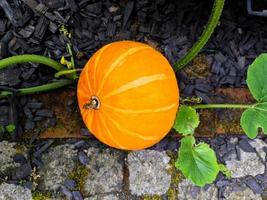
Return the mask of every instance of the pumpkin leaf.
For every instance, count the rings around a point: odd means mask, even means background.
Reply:
[[[267,102],[263,102],[265,103],[258,103],[256,104],[252,107],[247,109],[242,113],[241,120],[240,119],[241,126],[248,137],[252,139],[256,137],[258,133],[258,129],[262,127],[262,131],[266,134],[267,130]]]
[[[267,102],[267,54],[265,53],[266,54],[262,54],[256,58],[250,66],[249,66],[247,74],[247,84],[250,91],[254,98],[259,102]]]
[[[199,124],[199,116],[195,109],[189,106],[186,106],[182,105],[182,107],[181,105],[177,114],[176,120],[173,127],[175,130],[183,135],[187,135],[195,133],[194,132],[195,128],[197,128]]]
[[[247,84],[250,91],[253,96],[257,101],[257,103],[253,105],[249,108],[244,111],[241,117],[240,122],[241,126],[248,137],[252,139],[256,137],[258,133],[258,128],[262,128],[263,132],[267,132],[267,122],[266,124],[267,118],[267,53],[262,54],[255,59],[253,63],[249,66],[247,74]]]
[[[175,164],[176,168],[180,169],[185,177],[191,181],[198,186],[203,186],[206,184],[211,183],[215,180],[217,175],[220,170],[219,164],[217,163],[217,159],[214,151],[210,148],[208,144],[204,143],[195,144],[195,138],[192,136],[185,136],[181,141],[181,146],[180,146],[178,158]]]

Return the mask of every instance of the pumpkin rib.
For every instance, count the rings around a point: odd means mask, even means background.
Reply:
[[[147,84],[151,83],[155,81],[157,81],[171,79],[171,77],[169,77],[164,74],[154,74],[156,75],[144,76],[129,82],[118,88],[110,92],[104,96],[103,97],[102,99],[110,97],[114,95],[116,95],[138,87],[143,86]]]
[[[97,87],[97,82],[96,84],[97,76],[97,69],[99,65],[99,60],[101,59],[102,55],[106,49],[111,45],[109,44],[101,48],[98,52],[99,53],[95,55],[95,62],[93,66],[94,66],[94,72],[93,77],[94,81],[93,85],[94,83],[94,89],[98,88]],[[89,68],[86,70],[88,70],[87,74],[89,74],[88,71],[89,73]]]
[[[91,110],[90,111],[92,112],[85,112],[83,115],[84,120],[85,118],[86,124],[89,126],[87,127],[92,127],[93,120],[94,116],[95,113]],[[91,114],[91,116],[88,115]]]
[[[103,108],[108,115],[112,117],[112,119],[128,130],[141,134],[144,136],[158,136],[158,133],[165,133],[167,134],[171,128],[174,122],[174,119],[169,115],[175,115],[177,111],[177,105],[176,107],[166,112],[151,113],[141,114],[123,114],[113,110],[106,108],[108,107]],[[113,130],[111,126],[111,129],[112,131],[117,134],[118,131],[116,127],[113,127],[117,130]],[[109,121],[111,120],[107,119],[109,120],[108,125],[113,126],[115,125]],[[128,135],[124,134],[124,138]],[[117,135],[113,136],[117,138]],[[159,125],[162,124],[162,126]]]
[[[106,132],[102,130],[103,128],[100,115],[99,114],[95,114],[95,116],[93,120],[92,121],[92,125],[91,129],[88,130],[92,130],[96,132],[94,134],[95,136],[95,137],[101,141],[106,144],[109,139],[105,134],[102,133]]]
[[[92,93],[89,87],[87,87],[89,88],[85,87],[82,83],[78,90],[79,91],[77,92],[82,91],[83,94],[86,94],[86,92]]]
[[[109,143],[105,142],[104,143],[108,144],[114,147],[118,146],[117,147],[122,149],[126,149],[127,148],[117,142],[113,136],[112,135],[104,119],[101,119],[104,118],[104,115],[101,115],[100,115],[100,113],[99,112],[99,117],[101,123],[106,131],[107,135],[108,135],[110,140],[113,142],[110,142],[114,144],[113,145]],[[103,114],[103,111],[102,113]],[[103,116],[101,117],[100,116],[101,116]]]
[[[133,47],[129,49],[114,60],[110,66],[107,71],[104,75],[104,77],[103,77],[97,92],[96,93],[98,96],[102,90],[103,87],[108,77],[112,72],[114,69],[120,66],[127,60],[126,57],[134,54],[141,51],[142,50],[149,49],[152,47],[146,46],[136,46],[138,47]]]
[[[93,88],[92,90],[91,82],[89,78],[89,74],[90,73],[86,72],[86,79],[89,84],[88,85],[88,90],[92,95]],[[89,71],[88,69],[87,71]]]
[[[78,91],[78,95],[88,96],[88,95],[84,90],[80,89]]]
[[[138,110],[128,109],[120,108],[113,106],[110,105],[105,103],[102,103],[102,106],[106,107],[118,112],[125,114],[141,114],[157,112],[165,112],[171,110],[171,109],[176,107],[177,105],[177,103],[176,103],[169,105],[158,108],[152,109],[146,109]]]
[[[149,141],[154,141],[158,139],[158,137],[154,136],[143,136],[142,134],[128,130],[129,129],[124,128],[114,120],[105,112],[102,109],[103,114],[104,114],[109,118],[109,122],[110,120],[115,126],[116,128],[117,126],[117,129],[126,134],[130,135],[130,136],[139,138],[139,139],[148,141],[151,140]]]

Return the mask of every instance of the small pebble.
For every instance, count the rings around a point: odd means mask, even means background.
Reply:
[[[71,191],[68,189],[66,188],[68,187],[62,186],[60,187],[62,192],[68,200],[72,200],[73,199],[73,195]]]
[[[23,164],[27,163],[27,160],[24,155],[20,154],[16,154],[13,159],[15,159],[13,160],[17,163]]]
[[[250,177],[247,177],[245,181],[248,187],[256,194],[260,194],[264,191],[263,190],[260,185],[253,177],[249,176]]]
[[[89,163],[89,159],[86,154],[82,151],[79,151],[78,153],[78,157],[81,164],[86,165]]]
[[[83,198],[80,192],[78,191],[73,191],[72,193],[74,200],[83,200]]]
[[[30,163],[25,163],[27,164],[24,164],[17,168],[16,172],[15,170],[15,175],[18,180],[23,179],[27,177],[31,174],[32,170]]]
[[[247,139],[243,139],[241,140],[240,140],[238,144],[241,149],[246,152],[255,152],[255,150],[250,144]]]
[[[74,190],[77,185],[75,181],[70,179],[66,179],[68,180],[65,180],[64,185],[70,190]]]
[[[225,180],[221,180],[216,182],[216,186],[219,187],[227,186],[229,183],[229,181]]]

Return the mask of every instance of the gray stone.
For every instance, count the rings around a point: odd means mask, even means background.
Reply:
[[[263,161],[267,160],[266,159],[266,154],[264,150],[264,147],[267,147],[267,145],[263,140],[259,139],[256,139],[249,141],[250,145],[254,148],[255,148],[258,153]]]
[[[0,186],[0,200],[32,200],[32,195],[30,190],[21,186],[16,185],[12,184],[2,183]]]
[[[166,152],[160,152],[152,150],[144,150],[132,152],[128,154],[129,181],[130,192],[134,195],[161,195],[165,194],[168,190],[170,186],[171,180],[171,176],[168,172],[169,167],[170,167],[169,163],[170,159]]]
[[[71,145],[67,144],[65,145],[60,145],[53,148],[47,153],[43,154],[42,156],[42,160],[44,164],[44,166],[40,169],[39,174],[40,176],[39,189],[47,191],[56,191],[60,188],[60,184],[64,184],[65,179],[66,180],[69,173],[72,172],[75,166],[75,160],[77,157],[77,150],[74,149],[74,145]]]
[[[1,143],[0,141],[0,174],[3,175],[8,175],[10,171],[15,169],[15,168],[20,166],[20,164],[15,162],[14,160],[14,156],[19,153],[24,155],[26,158],[26,147],[22,146],[24,145],[19,145],[15,143],[11,143],[6,141],[2,141]]]
[[[265,170],[265,167],[261,160],[257,154],[257,153],[250,152],[246,152],[241,149],[237,146],[238,151],[240,151],[240,160],[237,160],[236,154],[235,156],[234,156],[229,160],[225,161],[227,169],[228,168],[231,172],[232,170],[232,177],[234,178],[238,178],[243,177],[248,175],[255,176],[259,174],[263,174]]]
[[[205,189],[196,186],[191,182],[188,180],[183,179],[179,184],[178,187],[178,194],[177,199],[182,200],[217,200],[218,198],[218,190],[215,186],[214,184],[210,185],[206,191]]]
[[[123,182],[123,161],[121,152],[110,149],[102,149],[91,147],[86,152],[89,159],[88,163],[86,166],[89,171],[89,175],[85,179],[84,192],[85,196],[107,193],[112,192],[118,192],[122,190]]]
[[[224,196],[226,200],[260,200],[262,199],[260,195],[258,194],[254,194],[253,191],[244,185],[238,184],[240,185],[235,185],[237,184],[233,185],[226,186],[224,193]]]
[[[111,194],[107,194],[109,195],[97,195],[83,199],[86,200],[119,200],[119,197],[117,195]]]

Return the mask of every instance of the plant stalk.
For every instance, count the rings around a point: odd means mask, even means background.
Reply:
[[[60,88],[65,86],[70,85],[76,83],[74,82],[76,81],[72,80],[63,79],[52,83],[44,84],[44,85],[27,88],[18,89],[17,91],[17,95],[21,96],[22,95],[26,95],[30,94],[43,92],[52,90]],[[4,91],[0,92],[0,99],[3,98],[4,98],[13,94],[13,92],[9,91]]]
[[[26,55],[19,55],[13,56],[0,60],[0,69],[3,69],[9,66],[17,64],[26,63],[28,62],[37,63],[43,64],[51,67],[58,71],[64,70],[66,69],[64,66],[57,62],[56,61],[44,56],[28,54],[24,54]]]
[[[213,7],[212,12],[206,27],[203,32],[199,39],[193,46],[186,55],[179,60],[174,64],[174,71],[177,71],[181,69],[190,62],[192,61],[192,60],[200,51],[205,45],[208,41],[215,29],[218,23],[224,6],[225,0],[215,0]]]
[[[75,69],[63,70],[56,73],[55,73],[54,77],[57,78],[59,78],[61,76],[75,73],[79,71],[82,71],[82,69],[78,68]],[[74,76],[73,74],[73,79],[78,79],[79,77],[76,73]]]
[[[236,104],[201,104],[197,105],[189,106],[195,109],[209,109],[224,108],[231,108],[244,109],[251,108],[255,105]]]

